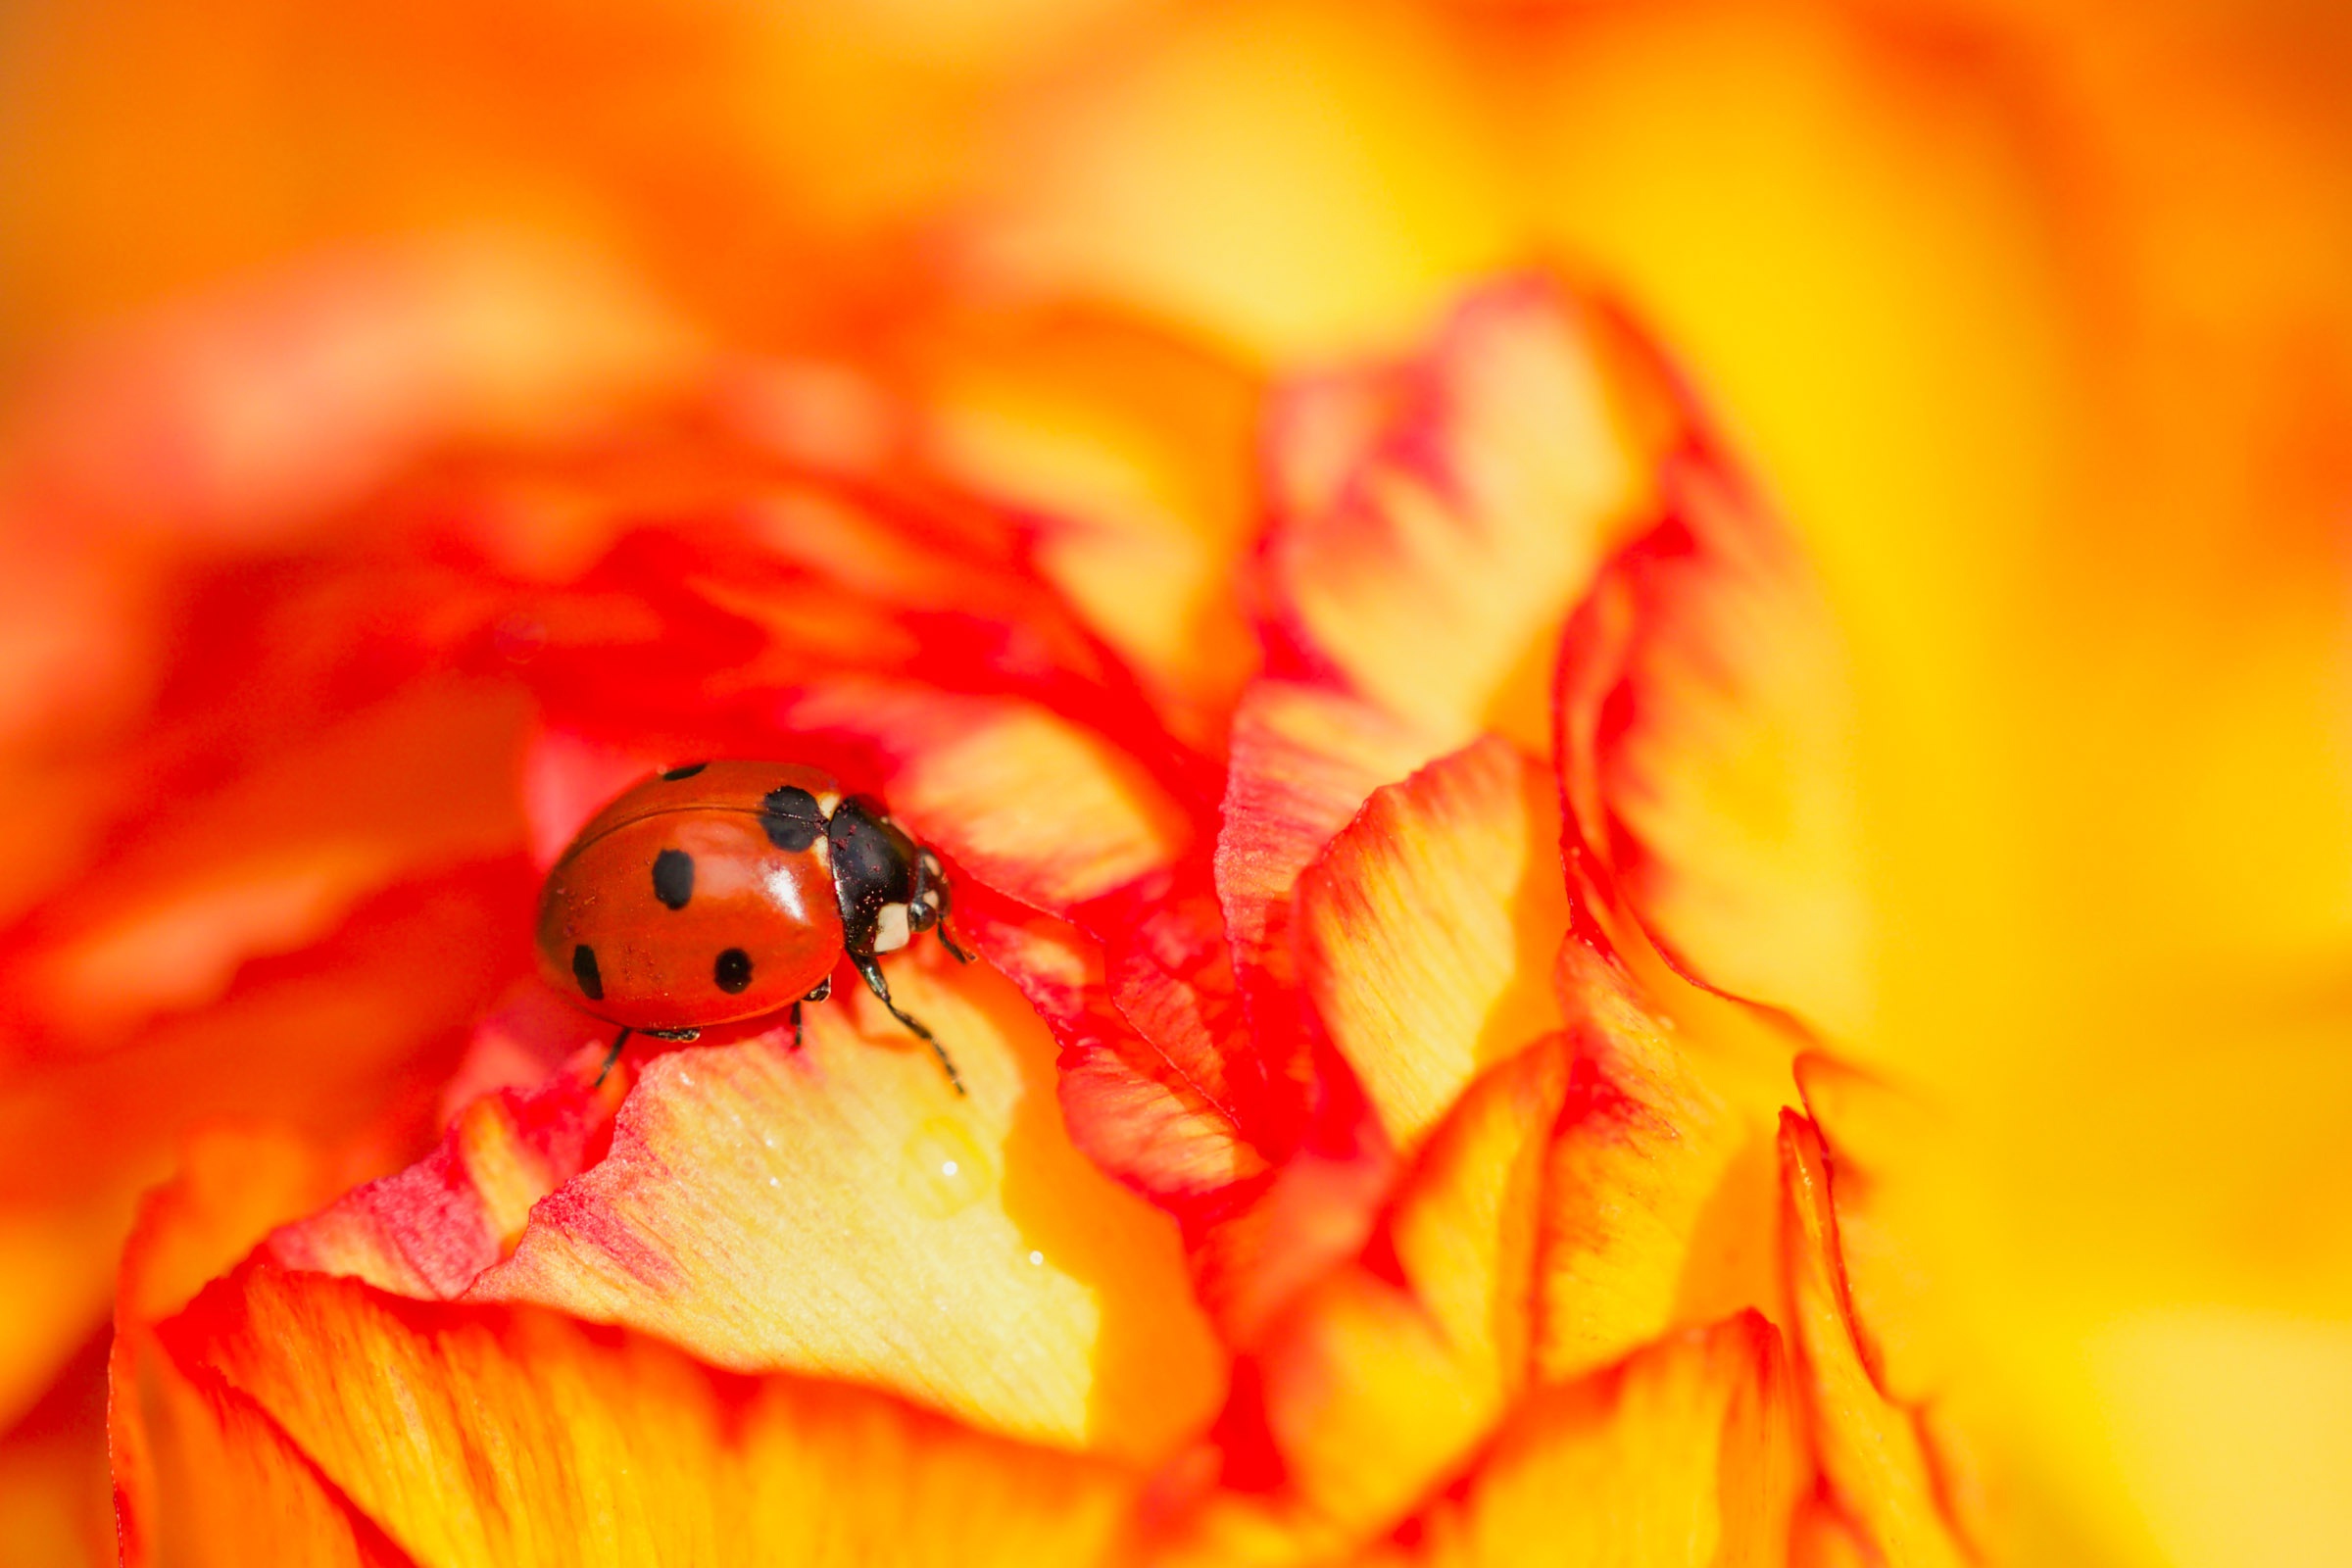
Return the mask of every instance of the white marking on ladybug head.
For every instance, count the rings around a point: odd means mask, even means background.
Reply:
[[[910,932],[907,906],[902,902],[883,905],[876,913],[874,946],[875,954],[891,953],[906,947],[909,940]]]
[[[923,893],[922,902],[936,912],[940,906],[940,895],[936,889],[928,889]]]
[[[829,820],[843,798],[837,792],[824,792],[814,797],[821,815]]]

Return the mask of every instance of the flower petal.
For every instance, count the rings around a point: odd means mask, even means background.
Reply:
[[[1392,1141],[1410,1152],[1479,1070],[1561,1026],[1551,972],[1569,922],[1564,875],[1558,853],[1556,798],[1544,771],[1492,736],[1381,789],[1298,883],[1297,915],[1306,987],[1330,1039],[1354,1069]]]
[[[1204,346],[1158,326],[1100,311],[1062,308],[943,323],[918,343],[934,460],[974,491],[1042,514],[1034,560],[1082,617],[1147,678],[1174,729],[1211,745],[1243,681],[1256,666],[1256,651],[1230,589],[1252,518],[1248,457],[1257,390],[1252,377]]]
[[[899,1004],[934,1028],[971,1092],[957,1097],[930,1054],[845,976],[835,982],[847,1000],[808,1009],[806,1049],[792,1054],[787,1034],[670,1054],[648,1062],[613,1130],[611,1154],[535,1208],[512,1255],[473,1282],[468,1299],[535,1302],[659,1334],[713,1364],[745,1372],[790,1370],[870,1382],[998,1432],[1129,1455],[1155,1456],[1205,1425],[1222,1394],[1223,1362],[1191,1299],[1173,1228],[1087,1164],[1068,1144],[1051,1092],[1054,1049],[1036,1015],[1002,979],[931,956],[895,962],[888,971]]]
[[[1827,1489],[1857,1535],[1873,1545],[1880,1560],[1935,1568],[1970,1560],[1950,1521],[1929,1447],[1912,1411],[1887,1399],[1871,1381],[1857,1339],[1830,1187],[1832,1178],[1818,1131],[1810,1120],[1792,1110],[1782,1116],[1779,1145],[1785,1199],[1784,1244],[1787,1250],[1795,1344],[1820,1469]]]
[[[1613,528],[1642,504],[1649,476],[1609,326],[1548,277],[1533,276],[1488,288],[1457,311],[1426,358],[1411,367],[1304,382],[1279,401],[1270,420],[1276,497],[1294,504],[1270,536],[1266,564],[1293,660],[1452,746],[1480,728],[1494,728],[1537,750],[1548,740],[1544,685],[1563,615],[1588,586]]]
[[[1080,725],[1033,704],[999,699],[961,698],[916,687],[842,681],[789,701],[781,717],[787,728],[804,735],[850,737],[878,750],[888,760],[887,791],[893,815],[948,853],[960,869],[1018,899],[1061,914],[1173,863],[1192,834],[1187,814],[1136,761]]]
[[[1567,1087],[1566,1050],[1556,1037],[1525,1051],[1479,1078],[1427,1142],[1366,1261],[1341,1270],[1298,1298],[1256,1357],[1265,1419],[1285,1468],[1286,1492],[1338,1540],[1355,1542],[1388,1526],[1456,1466],[1494,1425],[1526,1381],[1532,1328],[1528,1280],[1538,1237],[1544,1149]]]
[[[1563,971],[1585,976],[1565,989],[1582,1002],[1576,1063],[1562,1128],[1550,1151],[1538,1285],[1541,1317],[1535,1358],[1540,1378],[1555,1382],[1610,1362],[1674,1328],[1712,1321],[1744,1305],[1776,1304],[1780,1296],[1773,1237],[1777,1204],[1768,1109],[1748,1103],[1732,1082],[1693,1059],[1700,1043],[1643,1002],[1625,976],[1573,946]]]
[[[1603,899],[1622,899],[1648,938],[1683,974],[1729,993],[1792,1010],[1818,1026],[1848,1037],[1868,1022],[1871,922],[1857,816],[1852,694],[1840,648],[1820,591],[1791,542],[1719,459],[1702,448],[1668,465],[1663,518],[1612,558],[1569,626],[1559,660],[1557,752],[1574,854],[1604,880]]]
[[[1791,1380],[1780,1335],[1761,1314],[1751,1311],[1661,1341],[1607,1371],[1539,1392],[1514,1413],[1484,1459],[1457,1491],[1418,1520],[1419,1546],[1396,1554],[1398,1561],[1425,1564],[1735,1564],[1780,1562],[1806,1469]]]
[[[1135,1478],[1110,1466],[978,1436],[876,1395],[781,1376],[749,1381],[712,1372],[645,1336],[601,1334],[535,1307],[457,1307],[402,1302],[361,1283],[251,1264],[215,1287],[162,1331],[165,1346],[189,1378],[226,1385],[401,1548],[422,1563],[499,1565],[710,1560],[1095,1563],[1118,1535]],[[207,1478],[223,1489],[244,1479],[233,1470]]]
[[[1905,1176],[1943,1152],[1938,1144],[1946,1130],[1914,1100],[1887,1082],[1818,1052],[1797,1057],[1794,1070],[1806,1111],[1819,1131],[1836,1172],[1829,1188],[1858,1348],[1876,1386],[1890,1399],[1915,1405],[1945,1389],[1958,1361],[1950,1341],[1951,1315],[1933,1288],[1933,1271],[1919,1250],[1937,1230],[1927,1207],[1929,1183]]]
[[[1563,619],[1586,589],[1615,527],[1636,510],[1647,482],[1641,436],[1617,400],[1640,397],[1612,378],[1624,362],[1598,318],[1548,278],[1533,277],[1494,287],[1464,305],[1424,357],[1410,365],[1301,381],[1278,399],[1266,432],[1268,486],[1278,510],[1266,543],[1268,673],[1252,684],[1236,718],[1217,880],[1248,986],[1260,966],[1283,975],[1283,904],[1298,874],[1373,790],[1494,728],[1540,753],[1551,745],[1543,687]]]
[[[277,1223],[322,1200],[338,1184],[336,1166],[310,1143],[287,1133],[222,1130],[191,1139],[174,1179],[146,1198],[122,1257],[109,1365],[111,1444],[122,1557],[134,1568],[166,1555],[157,1535],[167,1519],[192,1551],[218,1550],[197,1560],[228,1563],[274,1558],[297,1542],[321,1562],[398,1562],[406,1559],[372,1549],[382,1544],[270,1424],[217,1382],[191,1383],[155,1345],[154,1324],[181,1310],[209,1279],[228,1268]],[[236,1505],[218,1481],[231,1474],[238,1492],[276,1512]]]
[[[1064,922],[998,901],[959,905],[956,918],[977,951],[1010,978],[1053,1030],[1060,1046],[1058,1091],[1072,1138],[1099,1166],[1168,1208],[1225,1190],[1266,1171],[1266,1159],[1247,1139],[1222,1052],[1235,1031],[1202,1020],[1186,1004],[1200,994],[1169,975],[1157,986],[1130,985],[1130,1006],[1143,1009],[1147,1024],[1137,1027],[1114,1001],[1102,945]]]
[[[429,1299],[454,1298],[514,1249],[533,1205],[574,1176],[605,1148],[624,1082],[616,1077],[593,1090],[582,1073],[558,1072],[532,1091],[504,1089],[462,1106],[436,1149],[418,1163],[346,1194],[327,1208],[270,1235],[264,1251],[278,1265],[360,1278],[395,1294]],[[591,1051],[603,1050],[602,1030]]]

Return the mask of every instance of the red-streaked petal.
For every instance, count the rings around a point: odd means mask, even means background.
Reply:
[[[319,1212],[272,1234],[264,1250],[277,1265],[356,1277],[402,1296],[444,1299],[458,1296],[514,1248],[534,1205],[581,1171],[605,1148],[625,1080],[617,1075],[593,1089],[581,1072],[558,1072],[530,1091],[504,1089],[467,1103],[454,1117],[439,1146],[420,1162],[355,1190]]]
[[[1297,916],[1305,986],[1329,1038],[1353,1068],[1392,1142],[1409,1152],[1479,1071],[1561,1026],[1551,974],[1567,926],[1567,894],[1558,849],[1556,797],[1545,771],[1499,739],[1488,738],[1378,792],[1298,883]]]
[[[1139,1029],[1113,1001],[1101,944],[1064,922],[999,901],[958,909],[958,924],[978,952],[1013,980],[1060,1043],[1058,1091],[1072,1137],[1097,1164],[1165,1206],[1175,1207],[1256,1177],[1267,1168],[1264,1156],[1247,1141],[1222,1052],[1234,1036],[1192,1014],[1173,976],[1136,1000],[1149,1009]]]
[[[1034,1450],[972,1433],[878,1395],[783,1376],[748,1379],[715,1373],[645,1336],[593,1331],[540,1308],[407,1303],[353,1281],[250,1265],[213,1288],[162,1330],[163,1343],[183,1374],[231,1388],[360,1511],[418,1562],[490,1568],[720,1557],[750,1561],[892,1560],[946,1564],[1097,1563],[1115,1547],[1137,1481],[1102,1462]]]
[[[1584,1013],[1574,1033],[1577,1056],[1567,1108],[1550,1152],[1537,1288],[1541,1313],[1536,1354],[1539,1377],[1559,1381],[1614,1360],[1676,1327],[1708,1322],[1745,1305],[1772,1305],[1781,1298],[1773,1237],[1778,1203],[1769,1108],[1694,1054],[1707,1048],[1651,1005],[1610,965],[1573,945],[1564,952],[1563,986]]]
[[[647,1063],[614,1127],[610,1154],[537,1206],[511,1256],[476,1279],[467,1299],[534,1302],[658,1334],[713,1364],[747,1372],[788,1370],[870,1382],[991,1430],[1127,1455],[1156,1456],[1204,1426],[1222,1394],[1224,1365],[1187,1288],[1175,1228],[1091,1167],[1068,1143],[1053,1093],[1053,1046],[1032,1008],[1002,979],[926,951],[923,961],[897,960],[888,969],[900,1004],[934,1028],[971,1092],[957,1097],[929,1052],[843,975],[835,1003],[808,1008],[806,1048],[792,1053],[788,1033],[669,1054]]]
[[[1651,942],[1686,975],[1721,991],[1793,1011],[1818,1027],[1849,1035],[1868,1020],[1870,917],[1857,814],[1852,695],[1840,646],[1819,588],[1780,524],[1713,454],[1694,446],[1667,466],[1663,518],[1612,558],[1568,627],[1559,663],[1557,752],[1572,850],[1597,878],[1603,900],[1621,900]]]
[[[1649,475],[1611,327],[1548,277],[1534,276],[1491,287],[1460,308],[1425,357],[1406,368],[1304,382],[1275,406],[1267,435],[1277,502],[1290,504],[1268,540],[1267,566],[1284,642],[1269,663],[1321,673],[1451,748],[1482,728],[1495,728],[1536,750],[1547,744],[1545,685],[1562,616],[1586,588],[1614,528],[1642,505]]]
[[[1321,686],[1263,678],[1250,686],[1235,716],[1222,824],[1214,857],[1217,891],[1237,967],[1252,1004],[1263,1050],[1279,1040],[1295,1051],[1297,999],[1285,995],[1297,980],[1290,930],[1293,893],[1300,876],[1378,786],[1406,776],[1442,750],[1425,734],[1369,703]]]
[[[1855,1533],[1886,1562],[1955,1568],[1969,1559],[1941,1499],[1935,1466],[1912,1410],[1888,1400],[1873,1383],[1860,1353],[1830,1188],[1832,1177],[1816,1127],[1795,1111],[1784,1111],[1778,1140],[1786,1204],[1784,1224],[1795,1346],[1816,1451],[1825,1486]]]

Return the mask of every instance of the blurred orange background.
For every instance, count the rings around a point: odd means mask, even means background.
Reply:
[[[368,469],[371,449],[331,452],[249,494],[234,464],[211,473],[220,508],[159,509],[141,473],[77,473],[45,418],[118,343],[192,298],[272,298],[411,266],[435,278],[440,352],[467,367],[465,423],[528,426],[556,377],[628,387],[712,352],[859,357],[937,307],[1081,301],[1152,317],[1248,376],[1399,349],[1475,277],[1556,259],[1629,304],[1683,358],[1811,548],[1858,657],[1873,961],[1841,1023],[1846,1045],[1936,1106],[1904,1205],[1958,1412],[1986,1450],[2013,1561],[2240,1567],[2352,1560],[2352,11],[2325,3],[1396,4],[1382,0],[1187,6],[1139,0],[853,0],[751,6],[24,0],[0,18],[0,380],[12,413],[0,460],[0,919],[40,908],[116,805],[86,798],[81,764],[138,722],[158,664],[142,562],[279,548],[283,517]],[[109,1558],[96,1339],[131,1196],[169,1170],[169,1105],[140,1152],[98,1175],[11,1169],[0,1199],[0,1561]],[[951,446],[1004,486],[1057,505],[1194,505],[1240,524],[1237,449],[1166,497],[1083,411],[1024,403],[1018,377],[940,370]],[[50,1140],[55,1065],[0,1052],[0,1132]],[[215,388],[223,450],[286,437],[289,410],[227,376]],[[223,1042],[206,1112],[270,1110],[267,1071]],[[113,509],[61,532],[29,503],[56,464]]]

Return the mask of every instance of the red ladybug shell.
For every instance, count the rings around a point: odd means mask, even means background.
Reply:
[[[545,977],[595,1015],[633,1030],[676,1030],[747,1019],[787,1008],[826,979],[845,951],[824,825],[841,792],[823,772],[801,764],[722,761],[670,770],[632,787],[588,823],[550,871],[541,897],[537,945]],[[806,797],[814,810],[812,831],[804,831],[804,815],[784,815]]]

